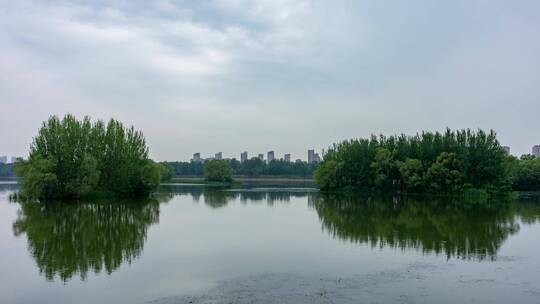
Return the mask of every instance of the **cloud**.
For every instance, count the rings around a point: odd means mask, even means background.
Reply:
[[[152,155],[158,159],[187,159],[195,150],[210,154],[218,149],[233,156],[245,149],[260,153],[267,149],[294,153],[293,157],[303,157],[307,148],[324,148],[336,140],[378,133],[413,133],[420,129],[442,129],[447,126],[494,128],[516,153],[525,153],[539,138],[532,132],[540,106],[538,92],[540,64],[537,55],[540,47],[537,37],[540,8],[533,0],[511,5],[504,1],[455,1],[449,2],[411,1],[388,4],[378,1],[234,0],[190,1],[38,1],[2,1],[0,13],[0,108],[0,134],[9,150],[1,153],[23,154],[39,123],[52,114],[72,113],[106,119],[112,116],[143,129],[151,146]]]

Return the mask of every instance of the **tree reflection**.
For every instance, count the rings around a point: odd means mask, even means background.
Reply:
[[[427,253],[445,254],[447,258],[478,259],[494,259],[503,241],[520,229],[515,213],[515,205],[508,203],[495,203],[467,204],[435,200],[426,201],[417,199],[380,199],[324,195],[318,195],[311,200],[311,204],[317,212],[323,228],[335,237],[352,242],[365,243],[369,244],[373,247],[386,247],[403,249],[414,248]]]
[[[224,207],[231,201],[232,201],[236,198],[236,194],[233,192],[224,191],[223,189],[216,188],[205,188],[203,192],[204,200],[205,205],[215,209],[219,208]]]
[[[78,273],[83,281],[89,272],[99,273],[103,271],[110,274],[119,268],[123,262],[130,263],[141,255],[149,226],[159,221],[159,200],[168,200],[168,195],[162,195],[157,199],[149,201],[114,201],[65,203],[57,202],[53,203],[21,202],[18,216],[13,225],[13,230],[16,237],[26,233],[28,241],[28,249],[38,265],[40,272],[49,280],[53,280],[57,277],[66,282]]]

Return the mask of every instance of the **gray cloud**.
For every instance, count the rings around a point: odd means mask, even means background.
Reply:
[[[115,117],[144,131],[156,159],[188,159],[193,152],[211,153],[221,151],[228,156],[235,156],[244,149],[256,153],[272,149],[279,153],[292,152],[294,157],[304,157],[308,147],[325,148],[334,141],[377,133],[415,132],[422,129],[439,130],[445,127],[496,129],[503,143],[511,146],[516,154],[528,152],[532,145],[540,142],[538,131],[540,68],[538,39],[540,7],[535,0],[510,4],[506,1],[368,1],[230,0],[198,1],[0,1],[0,120],[1,154],[24,154],[40,122],[52,114],[72,113],[106,119]]]

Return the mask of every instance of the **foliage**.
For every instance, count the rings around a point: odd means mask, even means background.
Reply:
[[[283,160],[274,160],[268,163],[258,158],[252,158],[240,163],[237,159],[226,160],[231,166],[234,175],[240,175],[254,177],[262,175],[277,176],[289,176],[308,177],[312,175],[316,164],[309,164],[306,162],[287,162]],[[181,162],[177,163],[172,163],[175,168],[175,172],[176,176],[189,175],[202,175],[203,164],[199,162],[193,162],[189,163],[185,162]]]
[[[529,158],[527,159],[521,160],[513,163],[513,189],[520,191],[540,191],[540,158]]]
[[[303,161],[289,162],[282,160],[274,160],[268,163],[258,158],[252,158],[242,162],[235,159],[225,160],[230,165],[234,175],[238,175],[254,177],[262,175],[277,176],[311,177],[318,164],[309,164]],[[163,162],[162,164],[170,168],[174,176],[202,176],[204,172],[203,171],[204,163],[200,162]]]
[[[12,163],[8,164],[0,163],[0,178],[11,178],[15,177],[15,168],[14,170],[15,164]]]
[[[500,145],[493,131],[487,133],[481,130],[476,132],[469,130],[452,131],[448,129],[443,133],[436,133],[425,132],[412,136],[403,135],[386,137],[382,135],[378,137],[374,136],[368,139],[355,139],[346,141],[333,145],[324,156],[323,161],[315,174],[316,179],[328,177],[328,162],[341,163],[339,173],[334,179],[340,181],[327,186],[324,180],[318,181],[324,190],[336,190],[348,187],[359,189],[380,190],[390,190],[410,193],[424,191],[440,193],[445,192],[460,192],[466,187],[470,188],[495,189],[507,189],[510,183],[505,162],[508,157]]]
[[[424,181],[424,169],[421,161],[417,159],[408,158],[404,161],[400,161],[396,162],[397,164],[398,170],[401,177],[401,181],[405,188],[410,191],[415,192],[423,187]]]
[[[232,170],[228,162],[221,160],[212,160],[205,162],[204,167],[204,176],[207,181],[216,182],[232,182]]]
[[[166,163],[163,163],[163,162],[159,164],[161,179],[162,182],[169,181],[171,181],[175,174],[174,175],[174,170],[172,166],[170,166]]]
[[[21,186],[25,193],[31,193],[36,197],[52,197],[58,190],[58,181],[56,173],[55,175],[56,167],[56,163],[51,160],[45,159],[38,155],[32,157],[32,161],[19,163],[16,169],[17,175],[22,176]]]
[[[392,172],[395,168],[395,164],[392,158],[392,154],[388,149],[384,148],[377,148],[374,155],[373,160],[370,165],[370,169],[372,170],[374,179],[374,185],[380,189],[389,189],[392,185]]]
[[[52,115],[43,125],[31,144],[29,160],[17,164],[17,174],[21,179],[23,195],[31,197],[48,199],[59,198],[80,198],[96,192],[105,192],[123,196],[146,196],[159,185],[160,177],[160,167],[148,158],[148,151],[143,134],[132,127],[127,129],[119,122],[111,119],[106,126],[101,120],[93,123],[86,116],[81,122],[71,115],[67,115],[62,119]]]
[[[315,178],[317,185],[320,189],[325,190],[334,189],[339,187],[341,183],[340,178],[340,171],[342,167],[342,163],[338,162],[334,160],[330,160],[330,161],[322,163],[320,167],[315,171]]]
[[[437,192],[454,192],[461,189],[459,188],[463,185],[462,180],[462,175],[460,171],[460,164],[454,152],[452,153],[442,152],[428,170],[425,178],[427,185]]]

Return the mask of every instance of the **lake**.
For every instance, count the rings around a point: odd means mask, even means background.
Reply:
[[[2,183],[0,191],[0,303],[398,303],[540,303],[540,203],[536,201],[467,203],[434,199],[353,197],[324,195],[309,188],[255,187],[227,191],[194,185],[164,185],[154,199],[146,201],[108,201],[44,204],[9,202],[9,195],[19,190],[16,184]]]

